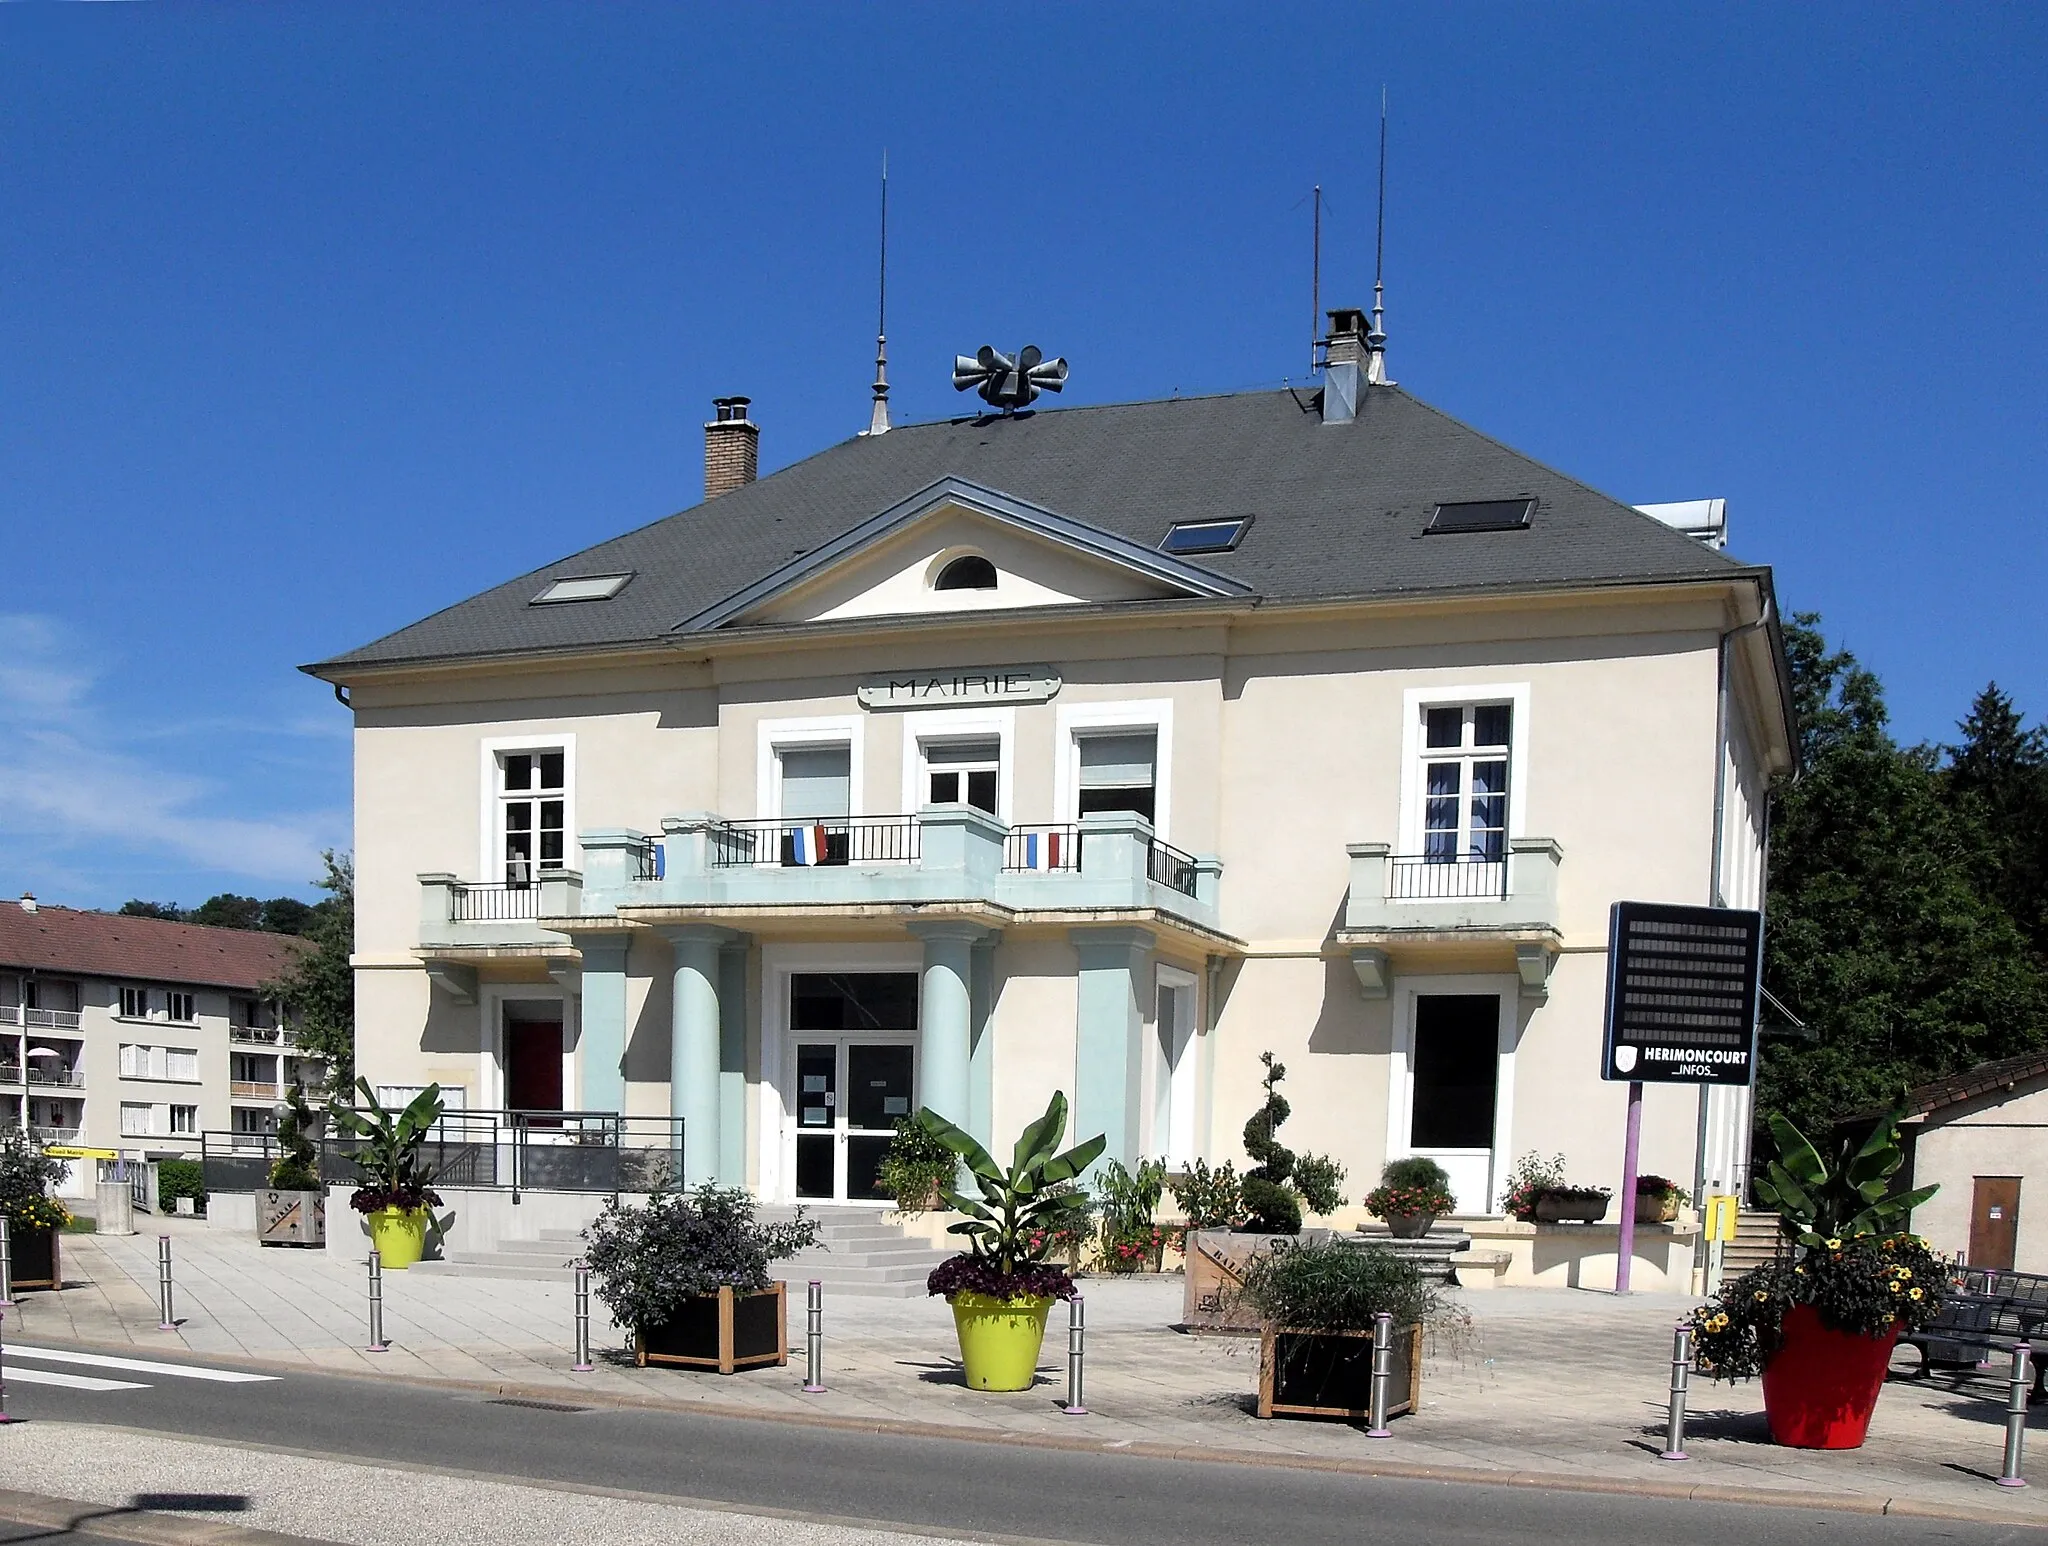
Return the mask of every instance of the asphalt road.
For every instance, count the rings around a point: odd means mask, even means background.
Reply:
[[[878,1435],[684,1413],[594,1409],[563,1412],[494,1403],[479,1395],[362,1378],[296,1374],[258,1384],[207,1384],[180,1378],[112,1392],[8,1382],[7,1409],[16,1418],[113,1424],[173,1435],[240,1441],[365,1461],[391,1460],[509,1479],[545,1481],[804,1514],[838,1521],[1106,1546],[1296,1546],[1386,1538],[1449,1546],[1564,1540],[1579,1546],[1744,1546],[1748,1543],[1975,1543],[2048,1541],[2045,1529],[1380,1478]]]

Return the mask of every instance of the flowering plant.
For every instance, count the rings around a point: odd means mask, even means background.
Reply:
[[[1565,1157],[1560,1153],[1546,1160],[1533,1151],[1520,1158],[1509,1172],[1502,1200],[1503,1211],[1513,1217],[1526,1222],[1534,1219],[1536,1202],[1543,1193],[1565,1188]]]
[[[1383,1169],[1380,1185],[1365,1197],[1364,1206],[1373,1217],[1382,1218],[1445,1214],[1455,1209],[1455,1198],[1449,1187],[1449,1176],[1438,1163],[1425,1157],[1416,1156],[1390,1161]]]
[[[71,1222],[72,1215],[63,1204],[52,1196],[35,1196],[8,1199],[1,1210],[9,1220],[11,1228],[23,1231],[61,1230]]]
[[[1635,1190],[1638,1196],[1654,1197],[1660,1200],[1682,1198],[1685,1194],[1685,1189],[1669,1178],[1654,1173],[1638,1174]]]
[[[1759,1375],[1783,1345],[1784,1314],[1797,1305],[1810,1305],[1830,1329],[1872,1337],[1884,1336],[1896,1322],[1906,1334],[1923,1330],[1938,1316],[1947,1290],[1943,1270],[1924,1239],[1907,1233],[1889,1236],[1827,1237],[1794,1258],[1780,1258],[1749,1272],[1693,1313],[1695,1367],[1716,1379],[1737,1380]]]
[[[928,1275],[928,1294],[951,1298],[963,1291],[1006,1301],[1029,1298],[1072,1299],[1077,1291],[1071,1276],[1059,1266],[1044,1261],[1020,1263],[1006,1273],[990,1258],[961,1253],[940,1264]]]

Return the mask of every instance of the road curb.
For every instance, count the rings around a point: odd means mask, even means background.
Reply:
[[[1216,1445],[1113,1441],[1040,1432],[795,1410],[775,1410],[589,1388],[571,1383],[525,1383],[329,1367],[240,1355],[198,1354],[181,1347],[179,1353],[217,1365],[268,1373],[308,1374],[517,1399],[777,1423],[827,1430],[1186,1462],[1311,1471],[1374,1478],[1774,1507],[1873,1516],[1888,1515],[2048,1528],[2044,1513],[1869,1494],[1786,1490],[1652,1477],[1637,1478],[1251,1451]],[[79,1342],[75,1345],[112,1353],[136,1351],[138,1343]],[[234,1538],[258,1546],[258,1538],[282,1541],[295,1539],[249,1530]],[[197,1537],[163,1538],[166,1546],[201,1546]]]
[[[312,1538],[288,1535],[264,1529],[152,1511],[136,1507],[98,1504],[0,1487],[0,1520],[59,1532],[84,1531],[103,1538],[140,1543],[144,1546],[328,1546]]]

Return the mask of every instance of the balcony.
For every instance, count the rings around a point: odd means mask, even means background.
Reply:
[[[41,1009],[17,1005],[0,1005],[0,1026],[14,1026],[77,1035],[82,1034],[79,1011]]]
[[[548,870],[531,883],[498,881],[471,882],[443,872],[420,873],[421,897],[419,940],[421,953],[431,958],[462,959],[471,957],[568,955],[570,947],[564,936],[539,926],[540,917],[571,915],[581,912],[582,875],[572,870]]]
[[[230,1080],[230,1095],[232,1099],[275,1101],[282,1097],[282,1087],[277,1081],[243,1080]]]
[[[281,1047],[289,1044],[287,1031],[280,1027],[261,1027],[231,1024],[229,1028],[229,1039],[232,1044],[269,1047]]]
[[[29,1086],[61,1088],[84,1088],[85,1076],[81,1069],[47,1065],[39,1066],[32,1060],[27,1069],[27,1082]]]
[[[32,1125],[27,1129],[32,1139],[45,1147],[53,1145],[75,1145],[80,1141],[81,1131],[79,1126],[64,1126]]]
[[[0,1062],[0,1085],[19,1085],[23,1083],[23,1069],[21,1064],[14,1062]]]
[[[1387,843],[1348,844],[1351,880],[1342,923],[1335,933],[1335,944],[1348,950],[1367,997],[1385,997],[1395,964],[1411,970],[1512,968],[1521,979],[1523,996],[1538,1000],[1547,996],[1547,979],[1561,944],[1558,880],[1563,850],[1550,838],[1527,837],[1508,840],[1504,857],[1494,860],[1395,854]]]

